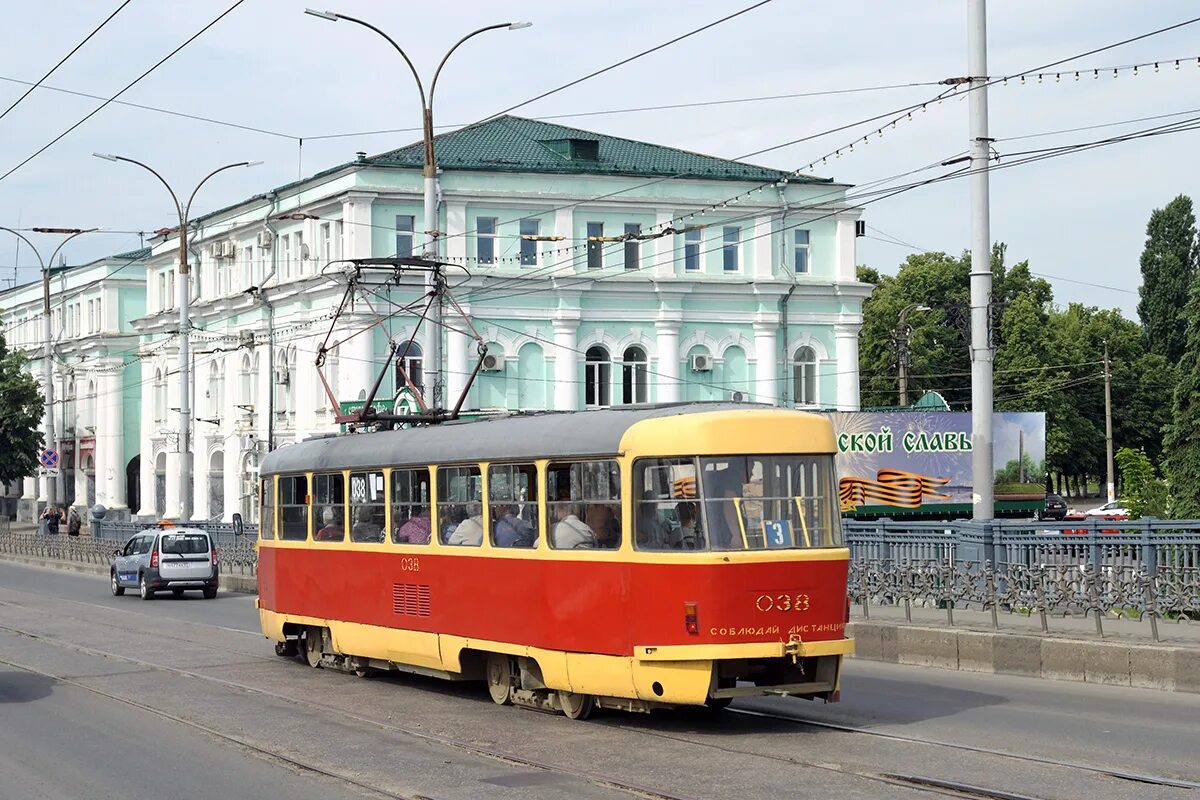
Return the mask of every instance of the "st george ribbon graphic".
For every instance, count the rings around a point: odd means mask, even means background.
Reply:
[[[839,482],[839,495],[840,507],[843,512],[853,510],[870,502],[908,509],[920,508],[924,500],[949,500],[951,496],[942,493],[936,489],[950,482],[949,477],[935,477],[894,469],[882,469],[877,472],[875,479],[856,477],[842,477]]]

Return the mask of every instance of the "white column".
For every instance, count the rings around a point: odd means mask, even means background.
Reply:
[[[169,432],[167,444],[166,463],[166,484],[164,518],[178,520],[182,509],[181,484],[179,477],[182,472],[182,455],[177,422],[178,414],[170,410],[179,407],[179,386],[173,375],[167,380],[167,421],[165,426]]]
[[[370,323],[370,318],[346,315],[345,326],[335,336],[342,341],[338,349],[339,362],[337,394],[340,402],[364,399],[376,376],[377,365],[372,362],[373,349],[372,344],[373,328],[364,330]]]
[[[837,409],[844,411],[856,411],[860,409],[858,336],[860,325],[840,323],[835,326],[837,386]]]
[[[856,281],[856,252],[855,219],[838,217],[836,221],[835,236],[835,280],[847,282]]]
[[[656,321],[657,351],[657,403],[678,402],[681,396],[681,386],[679,378],[680,361],[679,346],[679,335],[681,320],[676,316],[661,317]]]
[[[466,333],[460,332],[469,330],[466,321],[461,317],[453,313],[446,318],[455,330],[448,330],[446,334],[446,384],[445,403],[447,408],[453,408],[465,386],[471,370],[477,362],[477,356],[472,357],[472,340]],[[464,305],[464,311],[469,314],[469,308]]]
[[[223,478],[224,490],[224,506],[222,522],[231,522],[233,512],[242,513],[242,502],[243,452],[240,446],[240,437],[233,437],[226,439],[226,448],[224,452]],[[248,518],[243,521],[249,522]]]
[[[291,378],[294,383],[295,417],[295,425],[297,440],[302,440],[317,429],[317,408],[323,408],[327,403],[315,364],[315,354],[325,335],[323,333],[297,341],[296,372]],[[370,332],[362,335],[369,336]]]
[[[200,520],[207,519],[211,516],[210,507],[209,475],[210,467],[208,452],[208,433],[198,434],[194,433],[192,439],[194,452],[193,469],[192,473],[195,486],[193,508],[193,518]],[[200,423],[205,428],[211,428],[207,423]]]
[[[579,323],[579,312],[575,311],[573,315],[560,312],[553,320],[554,342],[554,371],[555,381],[553,403],[554,410],[577,410],[579,406],[580,391],[578,374],[577,331]]]
[[[363,193],[351,193],[343,204],[343,235],[344,259],[367,258],[372,256],[372,205],[375,195]]]
[[[467,210],[465,202],[447,202],[445,206],[447,219],[446,237],[443,242],[447,259],[453,263],[464,264],[467,253],[467,238],[464,234],[467,230]]]
[[[38,483],[36,477],[30,476],[22,479],[22,488],[23,490],[21,499],[29,501],[31,504],[37,500],[38,494]]]
[[[85,459],[81,450],[81,441],[78,434],[84,432],[82,426],[85,418],[77,417],[75,424],[76,435],[73,441],[75,468],[73,479],[74,483],[74,500],[71,505],[87,508],[87,482],[84,467]],[[93,451],[93,457],[96,467],[97,481],[99,481],[99,470],[98,451]],[[77,409],[81,403],[87,402],[86,400],[77,400]],[[62,504],[66,508],[65,498]]]
[[[755,401],[765,403],[778,404],[779,394],[779,378],[780,368],[778,363],[777,340],[778,321],[754,321],[755,355]]]
[[[124,458],[123,401],[123,373],[115,364],[109,366],[116,371],[101,375],[99,386],[99,394],[96,405],[97,427],[96,435],[97,501],[108,509],[126,509],[126,479]]]

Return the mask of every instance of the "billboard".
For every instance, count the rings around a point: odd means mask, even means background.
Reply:
[[[836,460],[841,511],[853,515],[944,514],[969,512],[973,503],[971,426],[973,416],[968,412],[837,412],[830,414],[838,447]],[[993,487],[997,511],[1026,512],[1045,506],[1045,414],[1041,412],[997,412],[993,414]]]

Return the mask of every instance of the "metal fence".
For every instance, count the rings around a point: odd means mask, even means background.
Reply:
[[[1159,620],[1182,622],[1200,620],[1200,521],[1115,521],[1097,520],[1058,523],[998,520],[978,522],[846,522],[845,529],[851,556],[849,593],[869,617],[871,606],[903,606],[908,621],[913,607],[943,609],[951,625],[956,609],[990,611],[992,626],[999,627],[999,612],[1036,615],[1046,631],[1051,617],[1086,616],[1094,618],[1097,635],[1104,636],[1103,621],[1106,616],[1146,620],[1157,642]]]
[[[62,534],[50,535],[28,531],[14,531],[0,526],[0,552],[10,554],[102,565],[110,564],[115,552],[128,536],[101,537],[96,535],[79,537]],[[254,536],[247,533],[224,545],[218,540],[218,569],[221,574],[255,576],[257,567],[257,556]],[[134,524],[131,534],[144,530],[147,526]],[[231,530],[228,538],[234,538]]]

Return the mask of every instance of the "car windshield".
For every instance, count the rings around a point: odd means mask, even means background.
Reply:
[[[209,549],[207,536],[203,534],[191,534],[179,533],[177,534],[163,534],[160,541],[160,551],[165,554],[194,554],[207,553]]]
[[[705,550],[774,549],[839,547],[842,539],[831,455],[773,455],[696,458],[640,459],[635,465],[636,533],[639,550]]]

